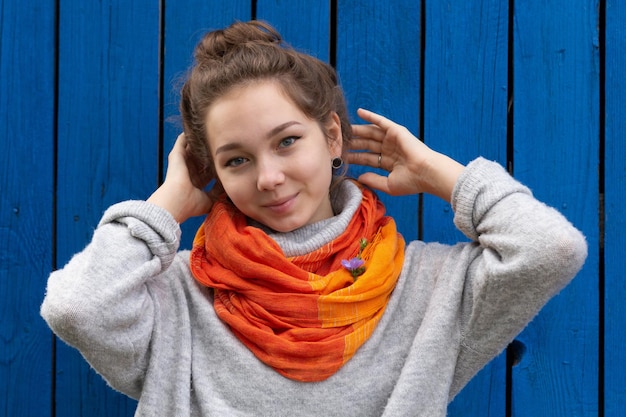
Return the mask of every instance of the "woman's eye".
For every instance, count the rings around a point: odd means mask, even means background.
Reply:
[[[246,158],[240,157],[236,157],[238,158],[233,158],[227,161],[225,165],[229,167],[236,167],[241,165],[246,162]]]
[[[279,147],[284,148],[284,147],[288,147],[294,144],[299,138],[294,136],[290,137],[288,137],[284,139],[280,142]]]

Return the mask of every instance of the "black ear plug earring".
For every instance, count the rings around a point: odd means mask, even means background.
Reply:
[[[336,157],[332,159],[332,167],[333,169],[337,169],[343,166],[343,161],[341,157]]]

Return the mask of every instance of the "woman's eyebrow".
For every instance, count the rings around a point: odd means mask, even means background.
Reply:
[[[293,125],[300,124],[298,121],[292,120],[294,121],[289,121],[279,125],[274,128],[268,133],[267,137],[270,138],[276,135],[282,131]]]
[[[241,143],[235,142],[231,142],[217,148],[215,152],[216,156],[220,153],[229,151],[237,149],[242,147]]]

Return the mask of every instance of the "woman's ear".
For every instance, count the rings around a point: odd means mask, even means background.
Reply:
[[[326,132],[328,136],[330,153],[333,158],[342,156],[342,148],[343,140],[342,135],[341,122],[339,117],[337,113],[333,111],[331,115],[330,119],[326,126]]]

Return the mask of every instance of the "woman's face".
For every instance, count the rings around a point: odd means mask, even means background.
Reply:
[[[279,232],[288,232],[308,224],[331,217],[333,213],[329,196],[329,189],[332,178],[331,162],[333,157],[341,156],[341,131],[339,119],[335,114],[326,127],[326,131],[333,139],[330,143],[317,121],[309,118],[287,97],[275,82],[265,81],[236,88],[216,101],[209,109],[206,120],[209,143],[217,175],[227,194],[236,207],[247,216]]]

